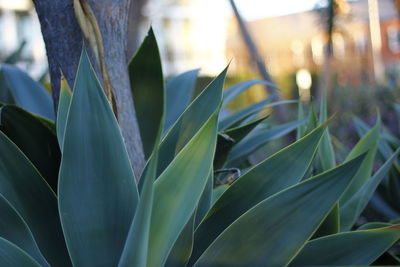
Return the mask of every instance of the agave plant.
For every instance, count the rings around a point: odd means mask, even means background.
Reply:
[[[227,68],[218,76],[190,103],[190,93],[184,91],[193,88],[196,71],[186,73],[175,78],[168,83],[165,90],[155,37],[151,30],[130,66],[133,93],[147,164],[140,179],[135,179],[115,116],[84,48],[72,93],[67,84],[63,82],[56,124],[13,105],[2,105],[0,141],[0,266],[278,266],[311,266],[370,265],[400,238],[400,225],[376,225],[366,230],[349,231],[376,187],[376,184],[391,165],[398,152],[394,153],[371,179],[369,170],[370,150],[369,135],[363,138],[344,162],[336,167],[335,159],[329,164],[322,163],[329,155],[330,140],[325,119],[321,115],[321,123],[308,123],[297,141],[249,168],[236,180],[215,188],[214,172],[219,168],[232,167],[259,146],[272,138],[304,124],[304,119],[272,130],[262,126],[266,118],[256,116],[269,102],[219,118],[221,108],[233,97],[256,82],[247,82],[222,92]],[[316,160],[324,166],[320,173],[313,175]],[[347,218],[345,227],[337,227],[342,217]],[[329,231],[321,231],[323,225],[333,225]],[[238,145],[248,149],[244,154]],[[175,95],[182,90],[186,95]]]

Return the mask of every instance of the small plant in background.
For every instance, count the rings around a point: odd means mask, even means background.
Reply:
[[[318,118],[312,111],[307,120],[299,109],[299,120],[271,128],[266,122],[268,114],[261,112],[274,106],[292,102],[271,102],[271,98],[234,113],[221,112],[231,100],[256,82],[245,82],[223,91],[227,68],[209,84],[195,99],[191,100],[198,71],[187,72],[169,81],[165,87],[155,38],[151,30],[129,66],[132,89],[147,165],[140,178],[134,176],[115,116],[84,49],[72,93],[63,80],[57,119],[54,123],[41,102],[18,102],[18,92],[29,89],[33,82],[20,72],[3,70],[3,80],[7,81],[7,88],[21,108],[13,105],[3,105],[1,109],[0,160],[0,266],[311,266],[370,265],[400,239],[400,225],[395,223],[367,225],[362,229],[354,229],[355,223],[377,187],[397,157],[399,150],[393,151],[376,172],[371,172],[379,138],[379,123],[365,134],[342,163],[337,165],[329,133],[325,101]],[[269,141],[297,128],[299,140],[252,166],[247,157]],[[241,174],[237,179],[220,180],[218,173],[241,168]]]

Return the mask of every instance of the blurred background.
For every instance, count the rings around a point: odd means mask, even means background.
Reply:
[[[399,134],[399,126],[395,111],[399,102],[400,16],[400,1],[392,0],[360,0],[356,1],[334,0],[329,1],[317,0],[282,0],[278,1],[264,0],[236,0],[237,13],[233,12],[232,5],[233,1],[223,0],[140,0],[144,3],[141,12],[142,18],[140,30],[143,37],[151,23],[155,29],[163,60],[165,76],[170,77],[191,69],[201,68],[201,76],[199,88],[217,74],[231,61],[228,84],[248,79],[266,78],[256,64],[256,58],[266,65],[266,72],[278,86],[283,99],[296,99],[300,97],[303,102],[307,103],[318,97],[318,88],[325,87],[328,93],[330,111],[338,113],[340,128],[333,125],[334,135],[346,142],[352,143],[351,116],[356,115],[367,121],[373,122],[379,107],[385,124],[394,134]],[[41,36],[39,23],[30,0],[0,0],[0,56],[3,60],[19,50],[20,56],[16,64],[38,79],[45,79],[47,67],[45,48]],[[257,86],[247,92],[233,104],[233,108],[246,105],[264,98],[269,92],[262,86]],[[239,14],[244,21],[244,29],[238,25]]]

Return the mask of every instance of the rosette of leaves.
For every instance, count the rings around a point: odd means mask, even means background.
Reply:
[[[84,49],[72,93],[67,84],[63,82],[56,124],[15,106],[3,105],[1,113],[0,157],[0,266],[247,266],[313,266],[370,265],[400,238],[400,226],[393,224],[366,230],[347,231],[340,229],[316,235],[337,207],[347,207],[366,183],[359,177],[369,157],[370,150],[359,148],[343,163],[313,175],[310,169],[326,140],[327,121],[316,125],[297,141],[249,168],[235,181],[216,187],[214,183],[214,169],[226,167],[236,146],[249,139],[260,142],[271,140],[259,134],[270,130],[259,126],[266,118],[254,116],[269,103],[263,103],[249,111],[231,114],[230,122],[219,116],[228,94],[242,90],[244,85],[222,92],[227,68],[219,75],[192,101],[190,92],[196,77],[196,72],[186,73],[171,80],[165,88],[155,36],[151,31],[129,66],[133,93],[147,164],[140,179],[135,179],[115,116]],[[349,207],[348,212],[357,215],[358,209]],[[365,203],[366,194],[356,203]]]

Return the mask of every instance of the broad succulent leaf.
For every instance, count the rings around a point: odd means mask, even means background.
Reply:
[[[197,78],[199,71],[198,69],[196,70],[188,71],[173,78],[167,82],[165,90],[166,90],[166,119],[163,132],[166,132],[177,120],[185,110],[190,103],[192,99],[194,92]]]
[[[66,124],[70,105],[72,97],[72,91],[67,82],[63,77],[61,81],[60,92],[59,102],[58,106],[57,121],[56,125],[57,129],[57,137],[60,148],[62,151],[63,146],[65,131]]]
[[[309,241],[289,266],[329,266],[344,265],[348,266],[352,265],[357,266],[371,264],[397,241],[400,239],[400,225],[395,225],[387,227],[369,230],[355,231],[336,234],[327,236],[310,241]]]
[[[154,205],[151,224],[149,250],[149,260],[148,264],[151,266],[162,266],[165,262],[176,240],[195,210],[207,182],[212,166],[216,143],[217,131],[217,118],[219,110],[217,110],[197,133],[181,151],[155,182]],[[152,255],[157,255],[157,257],[152,257]]]
[[[51,126],[45,123],[41,118],[30,113],[19,107],[12,105],[6,105],[1,107],[0,118],[1,123],[0,130],[8,136],[28,158],[31,161],[54,191],[57,192],[58,175],[61,156],[57,141],[56,135]]]
[[[160,55],[156,39],[153,31],[151,28],[138,51],[129,64],[129,71],[131,86],[139,128],[144,151],[146,159],[148,158],[152,152],[155,144],[160,124],[161,124],[164,112],[164,83]]]
[[[341,226],[341,231],[346,231],[350,230],[365,208],[373,195],[376,189],[380,183],[386,175],[394,162],[398,156],[400,152],[400,148],[395,151],[395,152],[380,168],[360,189],[361,190],[357,191],[350,200],[346,202],[344,206],[340,207],[341,218],[340,228]]]
[[[348,161],[358,156],[359,155],[368,151],[367,157],[365,159],[362,166],[359,170],[355,178],[350,185],[343,194],[339,202],[340,206],[345,205],[353,196],[369,179],[371,177],[373,164],[377,149],[377,145],[379,137],[380,127],[380,121],[378,120],[377,124],[362,138],[359,141],[351,151],[347,157],[345,161]]]
[[[193,266],[268,266],[275,267],[287,265],[301,249],[316,230],[322,221],[332,208],[355,174],[360,166],[364,156],[360,156],[352,161],[280,192],[264,200],[249,210],[224,230],[204,252]]]
[[[33,113],[47,118],[51,120],[55,120],[55,115],[53,107],[53,103],[52,99],[50,95],[39,83],[35,81],[31,78],[24,72],[20,70],[16,67],[10,65],[2,64],[0,70],[0,82],[4,88],[2,88],[8,90],[12,97],[13,102],[12,102]]]
[[[79,266],[89,266],[98,265],[117,266],[138,201],[138,193],[132,169],[116,119],[109,103],[90,63],[87,53],[84,49],[83,51],[77,73],[74,91],[71,102],[66,125],[59,181],[59,209],[65,238],[73,264]]]
[[[14,266],[35,267],[41,267],[41,265],[37,262],[30,256],[16,245],[10,242],[5,239],[0,237],[0,266],[10,267]]]
[[[159,154],[159,161],[157,175],[161,174],[174,158],[186,145],[205,123],[216,111],[220,109],[220,105],[222,97],[222,93],[224,82],[228,68],[225,68],[202,92],[186,109],[182,115],[178,119],[170,128],[161,142]]]
[[[234,146],[228,155],[229,166],[233,166],[236,165],[248,156],[253,153],[264,145],[268,142],[275,139],[279,138],[293,131],[305,124],[305,120],[301,121],[295,121],[276,126],[271,127],[265,126],[255,130],[247,136],[240,142]]]
[[[318,128],[302,139],[287,147],[263,161],[250,170],[229,187],[215,203],[195,232],[195,243],[192,261],[197,259],[214,240],[219,235],[232,223],[255,205],[276,193],[299,182],[311,163],[312,159],[316,152],[321,138],[327,125],[323,125]]]
[[[57,199],[55,194],[37,170],[16,145],[0,131],[0,193],[18,213],[28,225],[42,253],[46,258],[49,264],[57,266],[70,266],[70,262],[61,227],[57,205]]]
[[[0,236],[10,242],[17,246],[23,250],[43,266],[49,266],[49,265],[41,253],[28,226],[14,208],[8,202],[5,198],[0,195]]]

